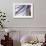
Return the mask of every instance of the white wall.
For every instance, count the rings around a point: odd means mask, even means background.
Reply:
[[[46,27],[46,0],[0,0],[0,9],[1,9],[6,12],[7,20],[10,22],[6,22],[5,26],[8,27]],[[33,10],[33,18],[31,19],[14,19],[13,16],[13,5],[14,1],[16,4],[17,2],[22,3],[33,3],[33,7],[34,5]]]
[[[46,31],[27,31],[26,29],[23,28],[23,30],[26,30],[26,31],[18,31],[14,29],[14,30],[11,31],[11,32],[9,32],[9,36],[13,39],[13,46],[19,46],[22,45],[20,44],[20,39],[22,38],[22,36],[29,35],[29,36],[33,36],[34,37],[34,36],[37,36],[39,38],[40,42],[42,37],[43,38],[43,36],[45,35]],[[0,41],[1,41],[1,39],[6,39],[4,38],[4,35],[7,35],[6,32],[3,31],[3,32],[2,31],[0,32]],[[20,30],[22,30],[21,28]],[[40,38],[38,36],[40,36]],[[10,29],[11,30],[11,29]],[[1,43],[1,42],[0,43]]]
[[[46,33],[46,0],[0,0],[0,10],[2,10],[6,12],[7,19],[8,21],[5,23],[5,27],[7,27],[10,28],[13,31],[14,30],[14,31],[20,31],[20,36],[23,35],[26,33],[27,34],[29,32],[30,33],[31,31],[38,31],[39,32],[39,31],[45,31],[44,33]],[[33,18],[32,19],[31,18],[29,19],[29,18],[28,19],[15,19],[13,18],[13,3],[15,2],[16,4],[18,1],[19,3],[33,3]],[[11,27],[13,27],[12,29]],[[25,32],[24,32],[25,31]],[[17,34],[16,34],[17,35]],[[17,37],[18,37],[18,36]]]

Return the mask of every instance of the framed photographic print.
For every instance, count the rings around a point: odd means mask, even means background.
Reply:
[[[31,3],[13,3],[13,17],[16,18],[32,18],[33,16],[33,4]]]

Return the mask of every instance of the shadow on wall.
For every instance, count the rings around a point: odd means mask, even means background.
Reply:
[[[14,40],[13,41],[13,46],[21,46],[20,41]]]

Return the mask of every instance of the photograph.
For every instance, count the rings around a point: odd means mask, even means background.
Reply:
[[[33,16],[33,7],[32,3],[13,3],[13,17],[16,18],[32,18]]]

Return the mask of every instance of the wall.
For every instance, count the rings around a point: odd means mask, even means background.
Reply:
[[[13,46],[20,46],[21,44],[20,44],[20,40],[21,40],[22,36],[29,35],[29,36],[33,36],[34,37],[34,36],[37,36],[39,38],[40,41],[43,41],[43,40],[41,40],[41,38],[44,38],[43,36],[45,35],[46,31],[28,31],[25,29],[26,31],[16,31],[16,30],[13,30],[11,32],[9,32],[9,36],[13,39]],[[0,31],[0,43],[1,43],[1,39],[3,39],[3,40],[6,39],[4,38],[4,35],[7,35],[7,33],[3,31]],[[40,38],[38,36],[40,36]],[[10,29],[11,30],[11,29]],[[21,30],[22,30],[22,29]],[[24,29],[23,29],[24,30]]]
[[[46,33],[46,5],[46,0],[0,0],[0,10],[4,11],[5,13],[6,11],[7,21],[5,23],[5,27],[8,27],[9,30],[10,28],[13,32],[13,30],[16,31],[20,31],[20,38],[21,36],[22,35],[27,34],[29,32],[30,33],[32,31],[36,31],[40,32],[41,31],[45,31],[44,33]],[[13,5],[14,1],[16,4],[17,2],[21,3],[25,3],[23,2],[28,3],[33,3],[33,18],[31,19],[32,18],[25,19],[21,19],[17,18],[19,19],[14,19],[13,16]],[[1,30],[1,29],[0,28],[0,30]],[[24,32],[25,31],[27,32]],[[16,33],[16,35],[17,35],[17,34]]]
[[[3,9],[1,10],[6,12],[7,20],[8,20],[5,25],[7,27],[46,27],[46,0],[0,0],[0,9]],[[31,19],[27,18],[29,19],[14,19],[13,16],[13,5],[14,1],[16,4],[17,2],[22,3],[33,3],[33,18]]]

